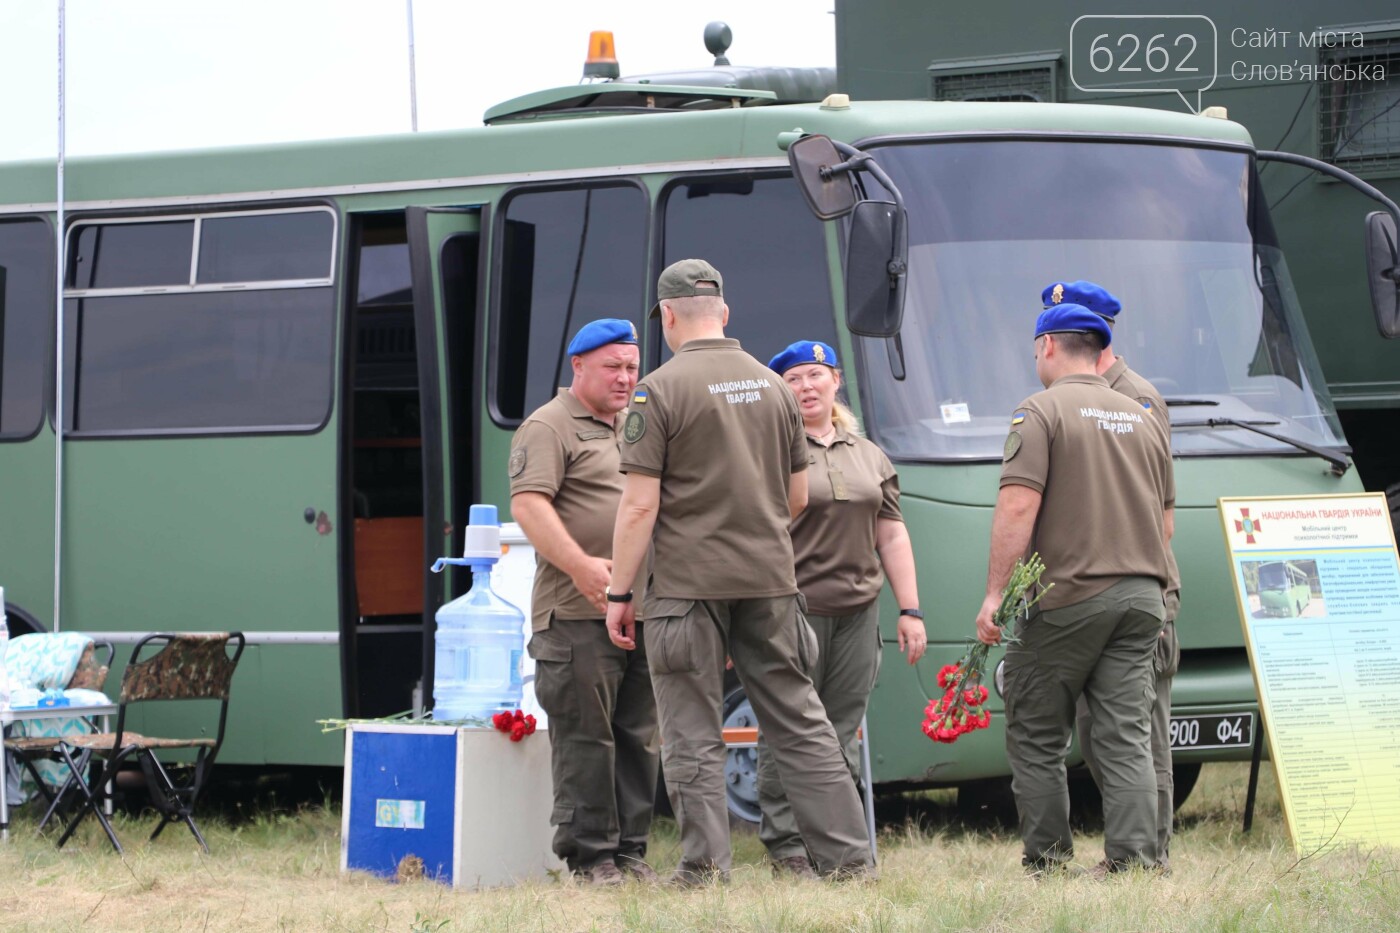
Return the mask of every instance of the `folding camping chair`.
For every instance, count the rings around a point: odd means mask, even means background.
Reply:
[[[65,828],[56,845],[62,847],[89,812],[94,815],[119,854],[122,847],[99,804],[107,797],[116,774],[123,764],[134,758],[144,772],[154,806],[163,817],[149,838],[154,840],[170,822],[183,821],[207,854],[208,847],[192,816],[224,738],[231,681],[245,644],[244,634],[238,633],[152,634],[138,642],[123,676],[115,731],[65,738],[58,749],[73,773],[59,794],[78,793],[84,797],[80,807]],[[128,709],[145,702],[168,701],[219,701],[217,733],[185,738],[148,737],[127,729]],[[193,762],[179,764],[187,770],[177,780],[171,776],[178,773],[171,763],[163,763],[156,753],[177,749],[197,750]],[[81,778],[93,757],[104,759],[106,764],[86,783]]]
[[[96,641],[79,633],[26,633],[11,640],[6,652],[6,671],[13,687],[28,688],[31,692],[61,689],[63,699],[77,706],[111,704],[102,691],[114,654],[114,647],[109,641]],[[19,720],[12,735],[4,740],[5,750],[29,775],[38,791],[50,807],[39,827],[41,831],[52,814],[56,793],[49,785],[60,786],[66,776],[57,748],[65,734],[96,730],[89,719],[71,719]],[[4,773],[9,776],[12,770],[7,767]]]

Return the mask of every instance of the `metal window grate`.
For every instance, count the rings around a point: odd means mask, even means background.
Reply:
[[[1337,79],[1321,82],[1318,108],[1321,158],[1353,171],[1400,168],[1400,38],[1379,39],[1367,36],[1365,48],[1324,49],[1319,52],[1319,63],[1329,75],[1338,74]],[[1343,68],[1369,76],[1362,80],[1346,80],[1340,73]],[[1384,69],[1384,80],[1371,78],[1378,68]]]
[[[932,74],[931,100],[942,101],[1050,102],[1054,100],[1054,70],[1049,66],[963,74]]]

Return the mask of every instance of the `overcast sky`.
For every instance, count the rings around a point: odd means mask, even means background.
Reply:
[[[66,0],[66,143],[68,155],[174,149],[311,138],[410,131],[407,0]],[[480,0],[413,0],[419,130],[476,126],[487,107],[520,94],[579,81],[591,29],[612,29],[623,74],[707,67],[713,62],[702,44],[703,27],[709,20],[725,20],[735,32],[729,57],[735,65],[834,66],[834,0],[705,0],[683,3],[666,0],[537,0],[511,3]],[[0,0],[0,160],[54,157],[57,151],[57,0]]]

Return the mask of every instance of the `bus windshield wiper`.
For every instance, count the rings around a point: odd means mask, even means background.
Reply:
[[[1278,425],[1279,421],[1249,421],[1227,417],[1213,417],[1201,421],[1177,422],[1172,423],[1172,428],[1207,427],[1238,427],[1290,445],[1328,461],[1332,466],[1333,475],[1341,476],[1345,473],[1350,464],[1345,454],[1337,450],[1315,445],[1272,431],[1264,429],[1261,425]]]

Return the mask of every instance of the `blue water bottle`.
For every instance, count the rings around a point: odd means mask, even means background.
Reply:
[[[524,647],[524,616],[520,609],[495,594],[491,587],[491,569],[501,556],[500,528],[495,505],[471,505],[463,558],[440,558],[431,569],[437,573],[447,564],[472,567],[473,583],[470,592],[442,606],[437,613],[434,651],[433,720],[487,719],[494,713],[518,708],[522,698],[521,659]]]

